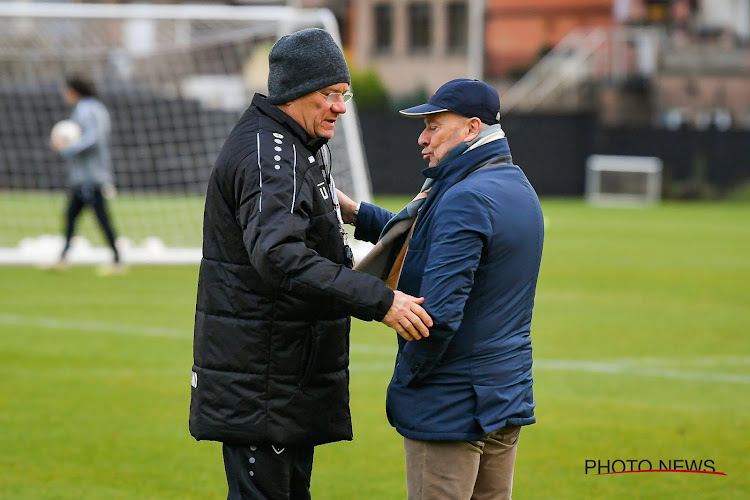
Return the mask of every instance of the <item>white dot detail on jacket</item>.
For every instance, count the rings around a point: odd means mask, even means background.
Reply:
[[[274,151],[281,152],[282,150],[282,148],[278,146],[277,145],[274,149],[276,150]]]
[[[279,139],[277,138],[274,140],[276,144],[282,144],[282,141]]]
[[[278,155],[275,155],[274,158],[275,161],[280,161],[281,159],[282,158]]]
[[[282,134],[278,133],[273,133],[273,136],[278,139],[282,139],[285,137]]]

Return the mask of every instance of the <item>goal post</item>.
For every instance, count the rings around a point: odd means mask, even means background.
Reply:
[[[62,246],[62,216],[65,204],[67,172],[63,161],[47,146],[52,125],[71,115],[61,96],[65,74],[81,72],[91,77],[112,118],[111,152],[117,196],[109,202],[124,259],[130,263],[166,263],[199,262],[205,190],[211,169],[225,139],[249,104],[254,93],[267,93],[267,55],[273,43],[283,35],[307,27],[323,27],[341,44],[336,18],[328,9],[306,9],[282,6],[14,3],[0,3],[0,150],[0,264],[33,264],[56,259]],[[357,199],[371,200],[371,188],[355,107],[350,102],[330,143],[337,186]],[[104,262],[110,258],[91,213],[83,215],[69,255],[72,262]]]
[[[662,161],[656,157],[604,155],[591,155],[586,162],[586,182],[585,197],[590,204],[597,205],[620,206],[642,206],[658,203],[661,199],[662,173]]]

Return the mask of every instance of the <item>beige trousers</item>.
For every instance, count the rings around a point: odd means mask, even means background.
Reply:
[[[485,437],[484,441],[421,441],[404,438],[406,458],[408,500],[492,500],[511,499],[514,465],[520,428],[508,426],[500,429]]]

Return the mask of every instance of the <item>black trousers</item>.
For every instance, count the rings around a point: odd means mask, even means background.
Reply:
[[[313,462],[314,447],[283,447],[267,445],[255,446],[235,445],[223,443],[223,455],[228,486],[228,500],[310,500],[310,484]]]
[[[116,236],[108,213],[106,202],[102,194],[102,185],[87,185],[85,186],[75,186],[70,192],[66,214],[66,223],[65,234],[66,240],[62,255],[64,259],[70,247],[71,241],[74,234],[77,220],[82,211],[87,205],[93,208],[101,229],[114,253],[114,261],[119,263],[119,254],[115,245]]]

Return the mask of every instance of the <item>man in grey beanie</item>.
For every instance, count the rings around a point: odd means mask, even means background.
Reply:
[[[217,159],[207,189],[203,231],[203,256],[199,274],[194,336],[194,357],[189,426],[195,439],[221,441],[230,499],[309,499],[314,445],[352,439],[348,386],[348,356],[350,317],[380,321],[395,329],[405,340],[417,340],[428,335],[432,321],[420,304],[425,300],[392,290],[375,277],[352,270],[351,252],[346,243],[326,145],[350,97],[350,75],[343,54],[328,32],[320,29],[306,29],[281,38],[269,53],[268,97],[258,94],[230,134]]]

